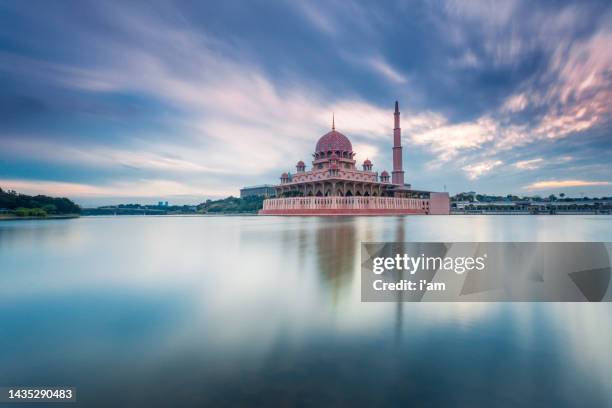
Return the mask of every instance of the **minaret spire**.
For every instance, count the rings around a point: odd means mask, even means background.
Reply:
[[[335,130],[335,120],[334,113],[332,113],[332,130]]]
[[[399,106],[398,101],[395,102],[394,123],[394,127],[393,134],[394,138],[393,153],[393,160],[392,183],[396,185],[404,186],[404,175],[402,159],[401,133],[400,122],[400,117]]]

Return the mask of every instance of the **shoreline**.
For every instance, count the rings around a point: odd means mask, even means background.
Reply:
[[[89,215],[82,215],[81,218],[91,218],[102,217],[106,218],[123,217],[213,217],[232,217],[243,216],[266,217],[366,217],[379,216],[383,217],[406,216],[422,216],[423,214],[336,214],[296,214],[286,215],[268,214],[246,213],[220,213],[216,214],[125,214],[115,215],[111,214]],[[498,213],[456,213],[444,214],[450,216],[489,216],[493,215],[532,216],[563,216],[586,215],[596,215],[609,216],[612,214],[596,213],[590,213],[586,212],[547,214],[549,213]]]
[[[78,218],[82,217],[78,214],[67,214],[63,215],[51,215],[43,216],[24,216],[22,217],[14,215],[0,215],[0,221],[24,220],[45,220],[68,219]]]
[[[472,212],[455,212],[451,211],[450,215],[548,215],[552,216],[575,215],[612,215],[608,212],[582,211],[567,211],[551,213],[545,212],[534,212],[536,213],[518,211],[514,212],[510,211],[494,211]]]
[[[255,213],[228,213],[226,214],[127,214],[115,215],[111,214],[89,215],[80,215],[76,214],[64,215],[55,215],[43,217],[24,217],[0,215],[0,222],[18,220],[18,221],[35,220],[55,220],[85,218],[104,218],[127,217],[222,217],[228,217],[251,216],[255,217],[262,216],[286,216],[284,215],[262,215]],[[561,216],[584,215],[610,216],[612,214],[583,212],[550,214],[546,213],[539,213],[535,214],[531,213],[490,212],[491,213],[469,213],[451,212],[448,216],[502,216],[506,215],[519,216],[531,215],[532,216]],[[342,216],[353,217],[390,216],[392,215],[377,215],[373,214],[369,215],[358,214],[350,215],[351,214],[299,215],[290,215],[287,217],[344,217]],[[422,214],[398,214],[393,216],[413,216]]]

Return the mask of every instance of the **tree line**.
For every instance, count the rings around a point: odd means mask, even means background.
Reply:
[[[69,214],[79,214],[81,209],[77,204],[67,198],[61,198],[42,195],[32,196],[18,193],[13,190],[9,190],[5,191],[0,187],[0,210],[4,210],[19,216],[39,216]]]
[[[262,196],[252,196],[241,198],[230,196],[230,197],[218,200],[208,200],[205,202],[198,205],[198,212],[212,214],[219,213],[257,213],[258,210],[262,209],[264,197]]]

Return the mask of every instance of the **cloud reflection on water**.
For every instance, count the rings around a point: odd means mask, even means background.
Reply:
[[[478,381],[488,381],[492,395],[502,398],[513,388],[527,396],[537,392],[536,372],[550,373],[545,382],[552,387],[572,383],[576,389],[595,391],[592,402],[612,401],[610,393],[612,366],[604,357],[612,338],[609,304],[360,303],[360,242],[369,241],[533,240],[543,238],[559,241],[599,241],[611,237],[609,217],[503,217],[431,217],[284,218],[276,217],[124,217],[54,221],[0,223],[0,319],[3,368],[0,372],[0,383],[15,378],[26,381],[43,361],[46,367],[37,376],[87,377],[93,367],[104,372],[122,368],[124,375],[149,386],[163,370],[173,368],[176,380],[211,391],[221,381],[231,390],[249,373],[245,390],[268,389],[268,375],[302,376],[306,389],[317,386],[340,363],[342,380],[351,384],[351,372],[368,377],[364,380],[394,394],[393,382],[401,378],[406,389],[423,389],[425,378],[440,380],[442,390],[453,375],[458,384],[474,390]],[[30,351],[39,340],[44,349]],[[20,319],[31,322],[30,326],[18,326]],[[288,390],[300,385],[290,381]]]

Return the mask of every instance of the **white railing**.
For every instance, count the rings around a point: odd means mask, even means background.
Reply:
[[[302,197],[282,198],[266,199],[263,203],[263,210],[291,210],[314,209],[404,209],[425,210],[429,208],[429,200],[423,199],[387,197],[357,196],[350,197],[336,196],[317,197],[313,196],[311,197]]]

